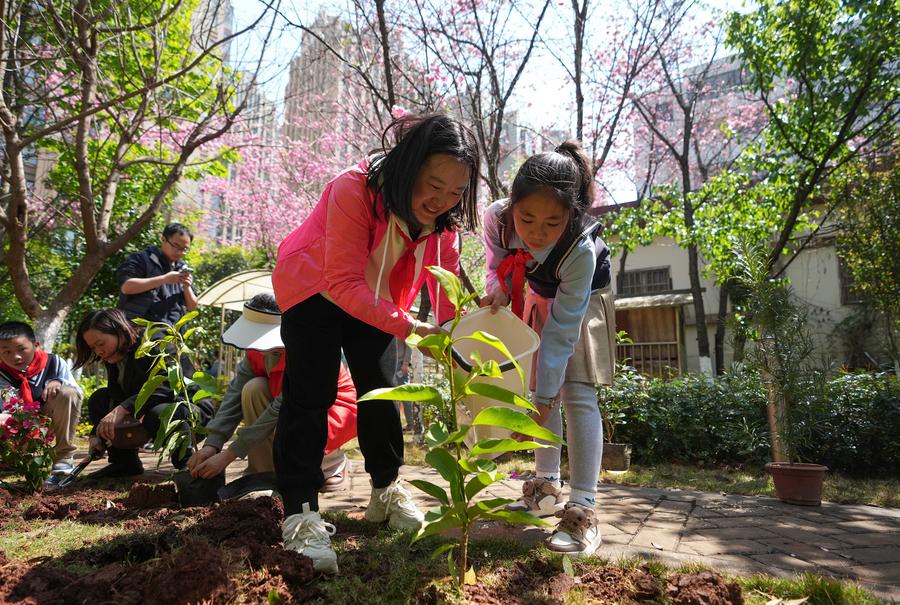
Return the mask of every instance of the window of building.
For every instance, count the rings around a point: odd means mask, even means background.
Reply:
[[[840,284],[841,304],[843,305],[858,304],[863,302],[863,298],[855,287],[854,280],[852,275],[843,259],[838,259],[838,272]]]
[[[630,295],[647,294],[665,292],[672,290],[672,282],[670,272],[670,267],[664,267],[662,268],[657,268],[633,270],[626,270],[622,275],[620,295]]]

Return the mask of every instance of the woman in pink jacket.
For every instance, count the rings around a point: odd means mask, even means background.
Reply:
[[[285,547],[310,556],[318,572],[337,573],[337,561],[329,539],[335,527],[323,521],[318,512],[318,491],[324,480],[320,465],[327,436],[327,410],[334,401],[342,350],[359,394],[390,385],[378,362],[394,336],[404,338],[413,332],[423,336],[440,331],[438,327],[417,321],[408,313],[424,281],[428,284],[437,323],[452,317],[454,310],[425,267],[434,264],[459,274],[458,230],[477,227],[476,203],[479,153],[473,134],[456,120],[444,115],[400,118],[387,129],[383,143],[384,153],[371,156],[330,181],[313,212],[280,246],[272,283],[282,312],[282,338],[287,350],[284,397],[275,436],[274,464],[285,511],[283,534]],[[367,401],[358,407],[358,438],[373,488],[365,518],[403,529],[417,529],[424,518],[397,477],[403,461],[403,441],[399,413],[392,401]],[[394,133],[396,144],[388,151],[388,134]]]

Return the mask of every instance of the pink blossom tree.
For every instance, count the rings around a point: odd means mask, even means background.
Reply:
[[[715,20],[699,20],[695,1],[687,0],[666,5],[662,21],[665,25],[662,33],[653,35],[652,61],[643,72],[639,87],[635,88],[630,97],[638,118],[635,128],[636,155],[655,154],[658,167],[651,190],[677,201],[679,209],[665,225],[666,233],[687,251],[690,286],[696,323],[701,371],[711,372],[712,364],[700,275],[700,259],[694,234],[696,209],[708,201],[701,186],[711,177],[727,167],[738,157],[743,146],[757,137],[765,124],[763,108],[743,91],[741,67],[722,55],[724,30]],[[716,340],[717,369],[722,370],[727,289],[720,290],[719,331]],[[647,143],[651,137],[660,144],[653,148]]]
[[[98,5],[82,0],[59,2],[21,0],[0,5],[3,20],[0,32],[0,60],[5,74],[0,101],[0,125],[4,139],[4,205],[0,225],[9,247],[4,259],[19,306],[34,322],[39,339],[51,346],[73,305],[84,295],[105,262],[146,228],[171,198],[179,179],[218,169],[225,150],[215,141],[229,130],[244,106],[236,100],[236,79],[224,63],[228,43],[254,27],[271,24],[272,11],[265,8],[247,29],[225,35],[208,36],[203,45],[192,26],[196,5],[182,0]],[[48,181],[56,194],[51,201],[56,219],[76,236],[67,256],[71,273],[49,291],[37,292],[29,275],[44,259],[29,257],[26,252],[36,217],[48,203],[34,195],[26,169],[27,157],[39,149],[46,150],[54,160]]]

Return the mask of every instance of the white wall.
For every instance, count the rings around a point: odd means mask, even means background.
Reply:
[[[853,305],[842,305],[841,300],[838,261],[834,246],[827,245],[803,250],[786,271],[797,299],[806,305],[809,318],[809,327],[815,339],[817,357],[825,363],[840,364],[846,361],[846,344],[835,330],[837,324],[853,312]],[[657,238],[651,246],[641,247],[627,255],[625,270],[631,270],[670,267],[673,290],[690,290],[687,252],[679,248],[670,238]],[[684,320],[685,369],[699,372],[698,352],[693,304],[683,306]],[[711,353],[715,350],[715,316],[718,310],[718,288],[711,279],[702,278],[703,263],[701,258],[701,284],[705,289],[703,295]],[[730,364],[731,356],[730,340],[734,335],[730,329],[726,336],[725,364]],[[877,334],[867,345],[875,359],[879,357]],[[612,260],[614,272],[613,284],[615,288],[621,257],[617,254]]]

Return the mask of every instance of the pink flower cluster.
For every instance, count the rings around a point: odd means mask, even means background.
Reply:
[[[49,426],[49,419],[40,414],[40,403],[34,401],[27,403],[19,397],[15,389],[6,389],[0,392],[0,402],[2,402],[2,413],[0,413],[0,440],[3,444],[3,454],[8,450],[13,453],[34,452],[34,445],[46,446],[52,443],[54,438]]]

